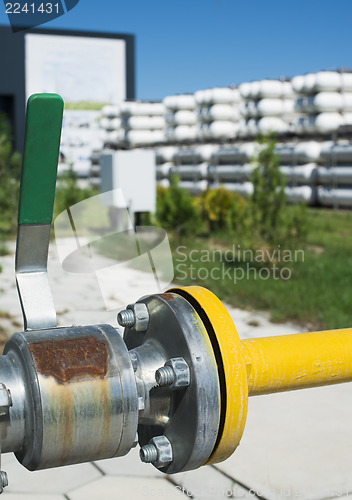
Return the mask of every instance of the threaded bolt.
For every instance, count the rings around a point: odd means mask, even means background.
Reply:
[[[142,462],[147,463],[155,463],[158,457],[158,452],[156,446],[152,443],[151,443],[144,446],[140,449],[140,458]]]
[[[8,486],[8,477],[6,472],[4,471],[0,471],[0,480],[2,488],[4,488]]]
[[[167,387],[173,384],[173,383],[175,379],[175,374],[173,370],[170,366],[163,366],[156,371],[155,376],[156,381],[159,387]]]
[[[130,309],[127,309],[120,311],[117,316],[117,320],[119,325],[123,327],[132,327],[135,323],[136,318],[135,317],[134,311]]]

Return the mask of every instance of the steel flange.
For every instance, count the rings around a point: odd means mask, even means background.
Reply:
[[[143,410],[140,414],[138,432],[140,445],[143,447],[141,457],[155,464],[162,472],[173,473],[194,469],[204,464],[211,454],[216,442],[220,419],[220,389],[217,365],[210,340],[204,324],[193,306],[179,294],[167,293],[143,298],[136,302],[146,304],[149,315],[148,328],[141,333],[133,325],[125,329],[124,340],[136,362],[136,377],[139,396],[144,402]],[[156,460],[157,452],[154,441],[157,436],[165,436],[173,448],[167,464],[160,466]],[[171,383],[171,377],[178,378],[172,371],[185,369],[180,358],[189,366],[189,381],[182,372],[179,377],[183,382],[178,384]],[[160,387],[155,380],[158,371],[158,378],[163,381]],[[163,378],[160,367],[168,367]],[[167,382],[166,372],[170,373],[170,385]]]
[[[231,317],[222,302],[211,292],[203,287],[195,286],[171,289],[167,292],[177,294],[183,297],[194,307],[201,319],[209,335],[217,362],[219,373],[221,401],[221,410],[219,432],[213,451],[205,463],[210,464],[221,462],[229,457],[235,450],[239,444],[242,437],[246,421],[248,401],[248,385],[245,361],[243,357],[241,343],[236,329]]]

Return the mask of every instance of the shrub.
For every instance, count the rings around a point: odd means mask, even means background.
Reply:
[[[201,220],[195,203],[189,192],[183,189],[178,186],[178,180],[177,176],[172,176],[170,182],[170,188],[164,188],[158,185],[157,192],[157,200],[156,215],[157,223],[166,230],[174,230],[178,236],[184,236],[188,234],[197,233],[200,231]]]
[[[207,189],[196,201],[196,205],[202,218],[207,224],[209,231],[226,230],[231,231],[239,228],[243,225],[245,209],[245,200],[237,194],[227,190],[224,186],[214,189]]]
[[[21,155],[13,150],[12,141],[12,134],[10,125],[5,114],[1,112],[0,117],[0,232],[5,235],[9,235],[15,232],[17,225],[18,202],[19,196],[19,185],[21,166]]]

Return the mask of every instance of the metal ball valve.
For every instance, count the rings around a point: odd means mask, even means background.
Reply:
[[[352,329],[240,341],[233,323],[223,304],[209,291],[200,287],[174,288],[165,293],[143,297],[118,315],[118,323],[125,328],[123,339],[118,329],[108,325],[58,328],[47,275],[47,258],[56,176],[63,104],[59,96],[52,94],[33,95],[28,101],[26,131],[22,174],[16,259],[16,277],[26,331],[12,335],[0,359],[0,440],[2,453],[14,452],[18,460],[30,470],[34,470],[125,455],[139,442],[141,459],[168,473],[175,473],[222,461],[231,455],[241,440],[246,420],[248,396],[344,382],[352,380]],[[0,473],[0,491],[7,485],[6,472]]]

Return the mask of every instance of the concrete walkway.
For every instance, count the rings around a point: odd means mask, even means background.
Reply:
[[[10,483],[5,492],[5,497],[14,500],[104,500],[156,498],[160,499],[195,498],[221,499],[228,498],[264,498],[268,500],[298,499],[317,500],[352,497],[352,456],[350,448],[352,441],[352,384],[342,384],[338,386],[304,390],[291,393],[254,397],[250,398],[247,424],[241,444],[233,456],[223,463],[186,473],[165,476],[150,465],[141,463],[136,448],[125,457],[31,473],[19,465],[12,454],[2,456],[2,469],[7,471]],[[110,323],[116,326],[116,311],[107,312],[92,278],[64,272],[59,264],[53,244],[50,253],[50,272],[52,287],[60,325]],[[22,320],[14,280],[14,256],[0,257],[3,271],[0,275],[0,327],[9,333],[21,329]],[[297,333],[301,329],[293,324],[278,325],[270,323],[268,315],[229,308],[241,338]],[[121,282],[111,281],[111,293],[126,304],[132,294],[135,300],[145,293],[145,288],[148,284],[145,274],[126,268],[121,270]],[[108,266],[110,261],[102,258],[102,265]]]

